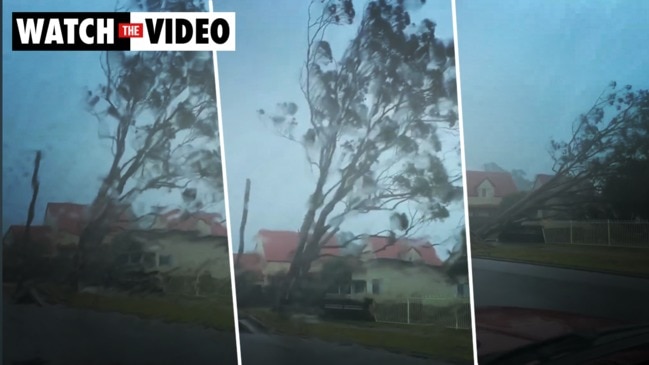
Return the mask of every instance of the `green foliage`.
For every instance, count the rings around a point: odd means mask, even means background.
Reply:
[[[609,176],[604,180],[602,191],[603,200],[607,202],[612,210],[611,214],[613,218],[620,219],[649,219],[649,184],[649,160],[642,158],[622,161],[616,171],[618,172]]]
[[[443,162],[440,129],[457,130],[457,99],[453,42],[444,42],[436,37],[434,21],[427,19],[418,24],[411,24],[409,13],[402,1],[369,1],[359,20],[352,1],[317,1],[312,3],[308,37],[309,41],[301,83],[307,109],[306,120],[300,119],[297,102],[279,102],[274,111],[258,110],[259,116],[275,127],[282,136],[303,146],[306,158],[316,171],[317,181],[301,231],[315,233],[310,238],[309,251],[315,252],[325,236],[336,229],[348,214],[382,211],[394,212],[407,206],[416,212],[409,216],[405,234],[412,228],[423,223],[446,218],[449,214],[446,205],[461,197],[461,187],[455,186]],[[358,32],[341,54],[336,54],[325,33],[330,26],[343,25],[358,24]],[[328,216],[335,210],[342,211],[333,219]]]
[[[188,208],[200,209],[207,203],[221,201],[222,187],[221,163],[217,117],[215,84],[211,52],[135,52],[111,51],[102,53],[101,65],[106,80],[96,87],[87,90],[86,99],[87,110],[97,119],[100,138],[110,142],[113,159],[97,197],[96,203],[103,204],[108,200],[133,201],[143,192],[149,190],[180,191]],[[205,3],[182,0],[160,2],[160,1],[134,1],[130,6],[142,11],[203,11]],[[196,195],[199,185],[203,194]]]
[[[494,220],[493,224],[483,227],[480,233],[486,235],[533,210],[547,208],[556,211],[563,211],[574,218],[601,218],[605,206],[612,206],[614,210],[613,215],[619,217],[641,217],[647,214],[641,201],[645,197],[642,192],[646,185],[645,162],[649,157],[649,90],[634,90],[630,84],[619,89],[613,81],[596,101],[589,111],[580,116],[574,123],[572,136],[564,141],[551,140],[551,155],[554,161],[555,177],[523,199],[513,204]],[[633,199],[638,199],[636,204],[632,203]]]
[[[622,160],[642,156],[647,156],[649,145],[647,137],[647,114],[649,99],[649,92],[645,90],[634,91],[630,85],[618,89],[615,83],[611,83],[609,92],[604,92],[589,111],[579,117],[575,124],[572,138],[568,142],[552,141],[551,143],[556,173],[568,173],[573,176],[589,174],[596,183],[596,177],[601,177],[607,174]]]

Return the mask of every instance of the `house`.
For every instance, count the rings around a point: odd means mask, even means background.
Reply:
[[[357,264],[352,266],[350,282],[332,289],[329,294],[359,299],[364,298],[371,298],[376,302],[397,301],[412,297],[424,297],[453,298],[458,296],[458,284],[444,271],[444,264],[439,258],[434,246],[425,239],[400,239],[392,243],[389,238],[384,236],[369,236],[365,241],[365,248],[359,258]]]
[[[158,215],[153,227],[148,229],[131,229],[115,237],[112,243],[114,253],[119,264],[177,275],[186,275],[200,271],[208,273],[215,278],[229,278],[230,274],[229,249],[226,229],[221,223],[220,215],[216,213],[199,212],[193,213],[184,213],[179,210],[175,210],[168,213]]]
[[[153,271],[169,274],[173,276],[194,276],[206,273],[213,278],[226,279],[230,277],[229,251],[227,237],[222,236],[204,235],[191,231],[169,230],[132,230],[116,236],[112,244],[112,251],[115,263],[119,267],[136,270]]]
[[[371,297],[379,301],[386,301],[415,296],[435,296],[447,298],[458,296],[458,282],[446,274],[443,261],[438,257],[435,247],[425,239],[400,239],[395,242],[384,236],[368,236],[362,242],[362,250],[355,256],[347,255],[338,247],[336,238],[332,238],[321,251],[322,257],[315,261],[310,270],[315,278],[327,271],[323,270],[327,263],[344,262],[349,271],[349,282],[330,288],[328,295],[348,297]],[[265,285],[269,284],[268,277],[288,271],[297,246],[299,232],[260,230],[255,237],[255,251],[246,253],[241,262],[240,271],[259,272],[263,275]]]
[[[274,231],[261,229],[254,238],[255,246],[255,252],[263,258],[264,264],[263,272],[265,277],[288,272],[289,269],[298,247],[299,237],[299,233],[292,231]],[[323,247],[321,251],[322,257],[313,262],[311,268],[312,273],[320,270],[324,262],[326,262],[328,257],[336,256],[340,256],[340,250],[337,246],[337,240],[334,235]]]
[[[57,253],[57,248],[52,239],[52,229],[48,226],[36,225],[38,226],[30,226],[30,241],[35,247],[37,252],[46,257],[54,257]],[[16,245],[22,243],[25,233],[26,227],[18,225],[11,225],[3,237],[3,248],[9,250],[16,247]]]
[[[52,238],[57,245],[66,246],[76,246],[83,231],[88,223],[90,216],[90,206],[79,204],[63,202],[49,202],[46,207],[44,225],[48,226],[52,228]],[[133,226],[137,219],[130,206],[123,205],[118,207],[120,213],[117,220],[112,223],[106,236],[104,242],[110,242],[113,237],[120,232],[129,229]]]
[[[196,231],[203,235],[227,236],[227,229],[222,222],[224,221],[221,215],[217,213],[210,213],[201,211],[192,213],[188,212],[184,212],[179,209],[175,209],[168,212],[162,213],[157,215],[153,225],[151,228],[156,229],[167,229],[185,231]]]
[[[477,227],[485,223],[498,212],[499,205],[505,197],[518,192],[518,190],[511,174],[507,172],[496,172],[474,171],[469,171],[466,172],[468,202],[470,222],[472,227]]]
[[[262,284],[264,281],[264,273],[265,261],[263,257],[256,252],[250,252],[246,253],[243,253],[239,259],[239,254],[234,253],[233,260],[236,266],[237,260],[239,260],[239,266],[237,272],[241,273],[242,272],[249,273],[254,279],[256,283]]]
[[[365,247],[361,255],[362,261],[367,261],[381,259],[386,259],[397,260],[414,263],[421,263],[433,266],[440,267],[444,264],[438,257],[433,245],[426,240],[400,239],[391,244],[389,237],[385,236],[367,236]]]

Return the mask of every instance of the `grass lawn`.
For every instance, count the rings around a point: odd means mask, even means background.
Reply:
[[[606,272],[614,272],[634,275],[649,276],[649,249],[641,248],[628,248],[580,245],[536,244],[508,244],[490,245],[480,244],[471,247],[472,257],[481,258],[492,258],[534,263],[555,265]]]
[[[232,303],[223,298],[189,298],[166,296],[138,296],[116,295],[111,296],[85,293],[75,293],[68,289],[49,285],[39,285],[40,288],[54,298],[70,307],[100,311],[107,311],[133,315],[148,319],[156,319],[171,322],[193,324],[226,331],[234,331],[234,319],[232,307]],[[6,285],[4,295],[10,295],[14,288]]]
[[[111,296],[103,296],[81,293],[71,297],[67,302],[71,307],[105,311],[111,311],[126,314],[131,314],[144,318],[199,325],[220,330],[234,331],[234,319],[232,305],[224,304],[222,300],[202,299],[194,299],[190,300],[177,298],[157,297]]]
[[[290,335],[312,337],[327,341],[340,342],[345,342],[397,351],[423,354],[438,360],[443,360],[451,362],[471,363],[473,359],[471,331],[450,329],[428,326],[388,324],[371,322],[332,322],[306,323],[296,320],[288,320],[280,317],[271,311],[263,309],[257,309],[240,312],[253,315],[267,326],[279,333]]]

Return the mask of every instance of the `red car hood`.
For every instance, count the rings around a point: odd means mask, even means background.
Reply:
[[[576,314],[547,310],[501,307],[485,307],[476,309],[475,319],[476,323],[476,336],[479,344],[478,351],[479,356],[500,352],[507,352],[528,344],[545,340],[578,331],[597,330],[623,325],[624,323],[608,319],[584,316]]]

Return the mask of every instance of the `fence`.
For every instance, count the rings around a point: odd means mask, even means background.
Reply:
[[[457,329],[471,329],[471,314],[469,298],[462,298],[454,297],[450,298],[430,297],[411,297],[400,301],[380,302],[375,303],[374,311],[374,315],[377,322],[419,325],[434,325]]]
[[[544,243],[559,244],[571,244],[594,245],[626,247],[642,247],[649,248],[649,222],[633,221],[553,221],[544,223],[543,227]]]

